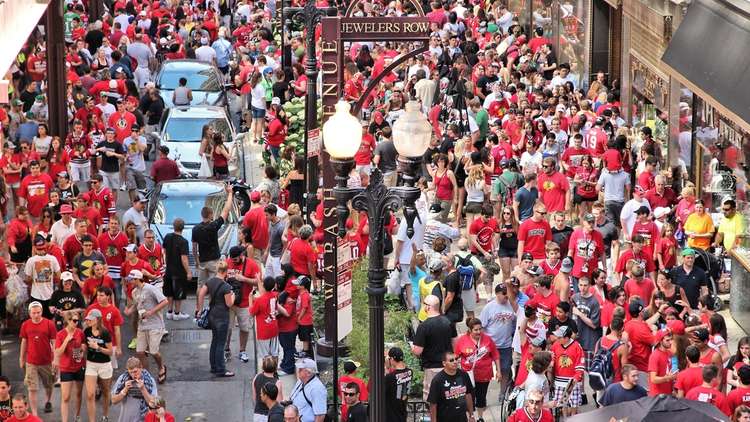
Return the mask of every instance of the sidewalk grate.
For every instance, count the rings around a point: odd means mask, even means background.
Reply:
[[[195,330],[171,330],[168,338],[168,342],[176,344],[199,344],[211,342],[211,330]]]

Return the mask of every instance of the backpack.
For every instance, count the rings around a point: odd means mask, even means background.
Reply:
[[[589,372],[589,384],[592,389],[596,391],[601,391],[611,384],[614,376],[613,359],[612,353],[623,344],[620,340],[616,341],[610,348],[603,348],[601,345],[601,339],[597,342],[596,351],[591,361]]]
[[[464,257],[458,257],[456,267],[461,285],[463,291],[472,289],[474,285],[474,280],[475,270],[473,265],[471,262],[471,256],[470,254]]]

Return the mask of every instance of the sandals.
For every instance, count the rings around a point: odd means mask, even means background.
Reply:
[[[165,364],[163,367],[163,370],[159,373],[158,378],[157,380],[159,384],[163,384],[166,380],[167,376],[167,367]]]

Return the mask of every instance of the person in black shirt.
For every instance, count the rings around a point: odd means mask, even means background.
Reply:
[[[125,151],[123,144],[117,141],[115,137],[115,130],[112,128],[107,128],[105,135],[105,139],[96,146],[97,167],[99,168],[103,176],[104,186],[110,189],[114,198],[114,202],[117,203],[117,193],[121,186],[120,167],[120,162],[126,158]]]
[[[570,317],[571,307],[570,303],[566,302],[559,302],[554,311],[555,312],[549,323],[548,333],[552,333],[560,327],[565,326],[569,327],[574,334],[578,334],[578,327],[576,322]],[[556,340],[553,335],[549,342],[553,342]]]
[[[492,92],[491,86],[499,80],[497,73],[499,69],[498,63],[493,62],[486,69],[485,75],[480,78],[477,82],[477,87],[480,88],[478,95],[482,100],[488,95]]]
[[[55,323],[58,330],[63,329],[63,312],[68,311],[74,311],[80,314],[85,310],[86,306],[83,296],[79,291],[73,290],[74,278],[72,273],[66,271],[61,274],[62,289],[54,291],[50,300],[50,311],[54,316]]]
[[[286,77],[284,70],[280,68],[276,72],[276,82],[272,86],[273,97],[279,98],[282,105],[287,101],[287,96],[289,89],[289,83]]]
[[[436,375],[431,382],[427,401],[430,405],[430,421],[474,422],[473,385],[467,373],[458,369],[459,361],[454,352],[450,351],[444,354],[443,363],[443,370]]]
[[[368,409],[360,400],[360,391],[359,387],[356,383],[352,382],[346,385],[343,391],[345,401],[348,408],[347,417],[347,421],[354,422],[368,422]]]
[[[704,270],[695,266],[695,251],[691,248],[685,248],[682,252],[682,265],[674,267],[672,271],[672,278],[674,283],[678,286],[683,288],[691,308],[698,309],[698,301],[699,297],[709,293],[707,276]]]
[[[11,396],[10,392],[11,390],[11,384],[8,378],[4,376],[0,375],[0,421],[5,421],[9,419],[13,414]]]
[[[385,363],[387,372],[385,378],[386,420],[390,422],[407,422],[407,404],[413,376],[413,371],[405,366],[403,351],[397,347],[392,347],[388,352]]]
[[[453,338],[457,337],[456,323],[463,320],[464,310],[462,296],[463,290],[461,281],[457,269],[453,268],[453,271],[448,274],[444,280],[445,290],[445,299],[443,303],[443,313],[451,322],[451,326],[452,332],[451,337]],[[453,261],[449,265],[453,266]]]
[[[416,331],[412,347],[413,353],[421,358],[421,365],[424,370],[423,387],[423,397],[426,401],[429,391],[430,385],[432,378],[443,368],[442,361],[443,357],[446,352],[453,350],[451,339],[453,335],[453,329],[449,320],[441,314],[440,305],[440,299],[434,295],[428,295],[424,300],[422,306],[427,314],[427,319],[420,323]]]
[[[198,290],[209,279],[215,277],[217,273],[216,267],[220,259],[220,249],[218,241],[218,231],[223,225],[228,216],[233,203],[233,194],[231,186],[226,185],[225,190],[227,195],[225,204],[219,217],[214,220],[214,210],[209,207],[204,207],[201,211],[202,222],[196,225],[192,229],[192,240],[193,252],[196,264],[198,268]]]
[[[167,315],[167,319],[172,319],[179,320],[188,319],[190,316],[181,312],[181,305],[186,296],[184,289],[188,279],[188,274],[192,275],[188,261],[189,249],[188,241],[181,235],[185,224],[183,219],[179,218],[175,218],[173,222],[173,232],[166,235],[163,240],[163,249],[165,252],[165,274],[164,278],[163,291],[168,300]]]
[[[268,409],[267,422],[284,422],[284,408],[277,402],[278,392],[278,387],[272,382],[267,382],[260,388],[260,399],[267,408]]]

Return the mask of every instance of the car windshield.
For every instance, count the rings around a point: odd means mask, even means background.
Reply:
[[[221,85],[213,69],[211,68],[198,68],[193,66],[184,68],[177,68],[166,70],[162,73],[159,82],[159,88],[171,90],[179,86],[179,79],[184,76],[187,80],[187,87],[193,90],[200,91],[206,91],[215,92],[221,90]]]
[[[167,120],[166,127],[164,131],[165,137],[164,141],[182,142],[189,141],[200,142],[203,128],[207,124],[216,132],[222,133],[226,142],[232,142],[231,133],[228,121],[223,118],[171,118]]]
[[[226,200],[226,194],[223,190],[206,196],[192,196],[182,195],[170,197],[166,195],[162,194],[158,202],[155,207],[152,220],[154,224],[162,224],[171,225],[176,217],[182,218],[187,226],[196,225],[202,221],[201,214],[202,207],[210,207],[214,212],[214,216],[219,216]],[[234,207],[229,214],[228,222],[232,223],[237,221],[237,216]]]

